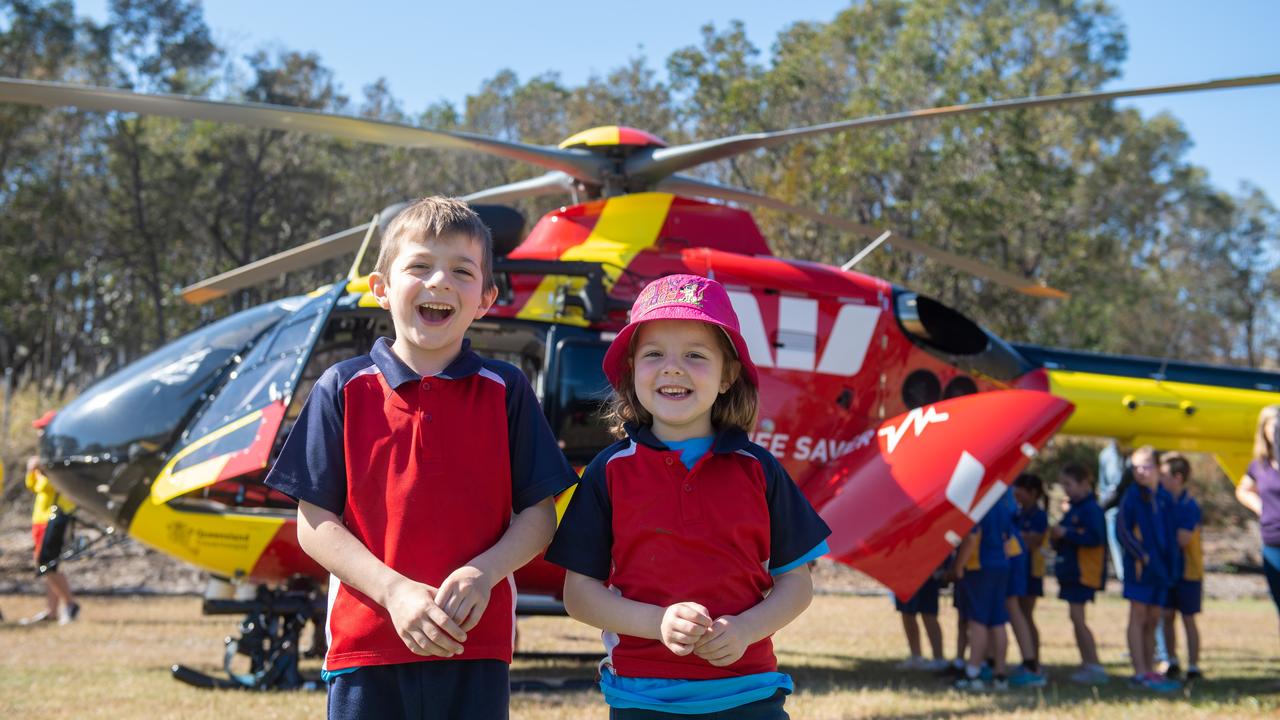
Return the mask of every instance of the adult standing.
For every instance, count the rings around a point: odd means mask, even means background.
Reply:
[[[62,497],[44,474],[37,455],[28,460],[26,485],[35,495],[32,516],[32,532],[34,544],[34,557],[37,575],[43,578],[46,586],[46,609],[25,620],[26,624],[49,621],[66,624],[76,620],[80,609],[66,577],[58,570],[59,562],[74,505],[68,498]],[[33,427],[42,435],[46,426],[52,421],[56,411],[51,410],[33,422]]]
[[[1271,595],[1280,614],[1280,460],[1277,456],[1276,437],[1277,419],[1280,415],[1280,405],[1270,405],[1260,410],[1254,440],[1253,459],[1236,490],[1237,499],[1260,517],[1263,548],[1263,564]]]

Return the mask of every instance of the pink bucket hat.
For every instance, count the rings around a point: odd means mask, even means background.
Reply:
[[[730,340],[747,379],[758,388],[758,374],[740,332],[739,322],[726,291],[718,282],[697,275],[679,274],[664,277],[649,283],[639,294],[631,310],[629,323],[619,333],[608,348],[603,361],[603,369],[613,387],[618,388],[623,379],[634,333],[642,323],[657,320],[695,320],[720,327]]]

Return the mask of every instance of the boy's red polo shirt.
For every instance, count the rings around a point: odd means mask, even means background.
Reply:
[[[783,571],[821,545],[831,532],[778,462],[768,451],[750,441],[744,432],[734,429],[718,434],[709,453],[688,471],[677,452],[670,450],[645,427],[628,427],[629,437],[605,449],[587,468],[545,557],[572,571],[606,582],[628,599],[660,606],[689,601],[704,604],[711,616],[738,615],[759,603],[774,583],[770,570]],[[606,634],[611,663],[619,677],[710,679],[777,671],[770,639],[751,644],[741,659],[728,667],[715,667],[695,655],[677,656],[656,640]]]
[[[315,385],[266,482],[272,487],[340,515],[346,528],[385,564],[411,579],[436,587],[453,571],[497,543],[507,528],[513,514],[561,491],[577,480],[557,444],[524,375],[511,364],[479,358],[465,342],[461,354],[439,375],[421,378],[393,354],[385,337],[366,355],[331,366]],[[325,670],[432,660],[412,653],[398,636],[386,610],[361,593],[331,577],[327,626],[329,641]],[[514,626],[514,583],[509,580],[494,587],[487,610],[454,660],[493,659],[511,662]]]

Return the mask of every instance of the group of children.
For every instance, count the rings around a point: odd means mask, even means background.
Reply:
[[[489,231],[464,202],[428,197],[405,209],[389,226],[369,285],[380,306],[390,311],[397,337],[378,341],[370,354],[334,365],[317,381],[266,482],[298,500],[298,539],[303,549],[331,572],[325,667],[329,717],[506,718],[514,629],[514,571],[549,546],[547,558],[565,568],[564,604],[572,616],[603,630],[607,652],[600,684],[612,718],[698,717],[783,718],[792,679],[779,671],[769,637],[807,608],[813,593],[807,562],[825,553],[829,530],[772,454],[748,439],[758,412],[758,377],[725,289],[711,279],[677,274],[653,281],[637,296],[628,325],[613,339],[602,364],[614,392],[610,415],[619,440],[590,463],[579,480],[557,445],[528,381],[516,367],[473,354],[463,334],[496,300]],[[579,483],[557,531],[553,496]]]
[[[993,506],[943,567],[908,602],[897,601],[911,655],[900,667],[906,669],[952,670],[961,674],[955,685],[961,689],[980,690],[1044,686],[1048,680],[1039,662],[1040,636],[1034,617],[1037,598],[1042,597],[1047,555],[1052,548],[1059,598],[1066,602],[1082,664],[1070,679],[1083,684],[1103,684],[1110,678],[1099,660],[1096,643],[1086,621],[1085,608],[1104,587],[1107,575],[1107,531],[1091,473],[1079,464],[1063,466],[1058,479],[1065,496],[1060,522],[1049,528],[1047,492],[1036,474],[1020,474],[1005,499]],[[1201,509],[1189,492],[1190,464],[1183,456],[1143,446],[1131,454],[1131,482],[1123,492],[1116,528],[1124,565],[1117,569],[1130,610],[1127,635],[1134,685],[1162,692],[1178,688],[1182,673],[1176,653],[1175,616],[1182,615],[1189,658],[1185,680],[1199,679],[1199,636],[1195,616],[1201,611],[1203,562],[1200,540]],[[954,601],[958,612],[957,657],[951,664],[944,657],[941,629],[937,619],[939,591],[946,581],[954,582]],[[1012,675],[1006,671],[1007,625],[1013,629],[1023,663]],[[931,661],[922,657],[916,616],[922,617],[934,653]],[[1156,671],[1156,633],[1161,626],[1168,660],[1164,673]]]

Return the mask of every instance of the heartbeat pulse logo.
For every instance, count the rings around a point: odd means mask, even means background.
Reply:
[[[892,426],[884,427],[879,430],[878,435],[887,438],[887,453],[893,453],[909,428],[914,428],[914,437],[919,437],[930,424],[944,422],[949,420],[949,413],[938,413],[932,405],[927,408],[913,408],[896,428]]]

